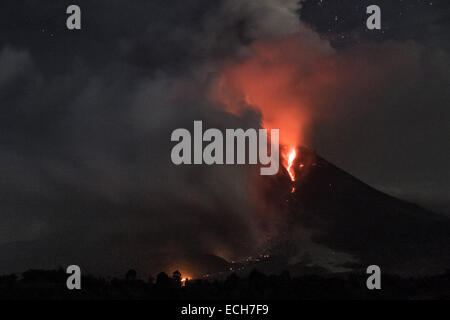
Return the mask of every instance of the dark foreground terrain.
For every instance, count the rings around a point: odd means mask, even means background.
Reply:
[[[187,281],[183,284],[180,274],[175,272],[171,277],[164,273],[159,273],[156,279],[150,278],[147,282],[137,279],[135,270],[130,270],[123,279],[104,279],[91,276],[82,277],[82,289],[69,291],[66,287],[67,275],[62,268],[58,270],[30,270],[23,273],[20,279],[15,275],[0,276],[0,299],[129,299],[190,300],[247,299],[270,300],[299,299],[450,299],[450,272],[437,276],[406,279],[396,276],[382,275],[382,290],[369,291],[366,286],[367,276],[362,273],[358,274],[343,274],[328,276],[318,276],[312,275],[292,278],[287,271],[279,275],[267,276],[255,270],[244,278],[232,274],[222,281],[216,280],[197,280]]]

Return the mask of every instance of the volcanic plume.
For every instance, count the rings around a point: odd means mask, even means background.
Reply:
[[[314,97],[321,85],[333,79],[332,74],[324,67],[327,54],[326,45],[322,44],[311,47],[310,40],[302,34],[296,34],[282,39],[265,41],[259,40],[254,42],[250,47],[248,52],[242,57],[226,61],[221,65],[219,78],[212,90],[212,97],[223,105],[228,112],[238,114],[247,108],[251,108],[260,112],[262,120],[261,126],[267,129],[280,129],[280,142],[282,146],[283,165],[289,172],[291,180],[295,180],[294,172],[289,169],[296,154],[296,148],[305,143],[305,135],[312,116]]]

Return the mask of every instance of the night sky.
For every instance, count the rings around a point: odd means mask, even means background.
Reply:
[[[346,1],[341,0],[301,1],[301,8],[291,0],[235,0],[75,1],[82,9],[82,30],[66,30],[66,7],[74,1],[22,1],[3,0],[0,5],[0,212],[0,272],[17,271],[32,267],[48,267],[74,260],[106,273],[123,267],[122,260],[142,266],[152,256],[180,250],[211,253],[228,258],[256,252],[277,220],[259,223],[260,217],[247,213],[263,210],[256,195],[250,192],[253,169],[246,167],[175,167],[170,162],[170,133],[176,128],[193,126],[191,121],[201,119],[216,128],[260,127],[261,115],[251,111],[239,116],[229,114],[207,99],[206,93],[220,63],[236,57],[253,42],[281,37],[303,29],[309,37],[303,44],[307,50],[325,50],[331,57],[335,81],[311,93],[313,116],[304,142],[326,159],[372,186],[391,195],[417,203],[442,214],[450,215],[449,125],[450,113],[450,3],[444,0]],[[382,9],[382,30],[368,31],[365,26],[366,6],[377,3]]]

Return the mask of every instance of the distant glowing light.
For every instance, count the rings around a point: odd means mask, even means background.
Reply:
[[[184,286],[186,285],[186,281],[192,280],[188,277],[185,277],[181,279],[181,283],[183,287]]]

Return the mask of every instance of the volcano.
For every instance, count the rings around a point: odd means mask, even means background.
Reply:
[[[446,271],[450,265],[450,218],[433,213],[416,205],[390,196],[373,188],[325,160],[308,148],[302,147],[297,150],[298,155],[293,164],[296,179],[293,183],[287,171],[281,172],[271,182],[269,192],[272,197],[271,201],[278,201],[289,218],[289,226],[286,230],[284,242],[296,243],[294,228],[300,225],[311,231],[311,241],[330,249],[332,253],[340,252],[350,255],[354,258],[353,263],[346,263],[351,268],[365,268],[371,264],[379,265],[384,271],[401,275],[432,274]]]

